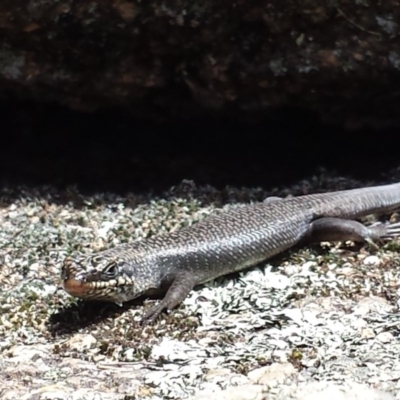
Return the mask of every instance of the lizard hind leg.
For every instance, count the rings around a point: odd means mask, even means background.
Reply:
[[[308,233],[305,239],[312,242],[329,241],[341,241],[352,240],[358,242],[362,242],[364,241],[371,242],[383,239],[400,236],[400,223],[387,224],[379,222],[369,226],[366,226],[357,221],[338,218],[327,217],[318,219],[312,222]]]
[[[368,227],[370,228],[368,229],[373,229],[377,231],[380,235],[379,239],[380,238],[383,239],[396,237],[400,236],[400,222],[396,223],[392,223],[384,224],[386,223],[377,222]]]

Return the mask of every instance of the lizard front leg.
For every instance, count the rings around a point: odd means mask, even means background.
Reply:
[[[165,276],[163,285],[169,286],[164,298],[159,303],[144,314],[141,321],[142,324],[153,323],[164,310],[171,310],[180,304],[187,296],[197,283],[195,275],[193,272],[179,270],[176,274],[166,277]]]

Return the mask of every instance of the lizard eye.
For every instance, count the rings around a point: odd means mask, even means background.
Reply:
[[[111,263],[113,264],[109,264],[104,270],[103,273],[107,275],[109,277],[115,277],[117,275],[118,271],[117,265],[115,263]]]

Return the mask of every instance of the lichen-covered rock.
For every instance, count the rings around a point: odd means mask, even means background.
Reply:
[[[175,0],[168,1],[106,0],[81,1],[77,0],[47,1],[3,0],[0,4],[0,27],[2,38],[0,49],[0,94],[53,102],[82,110],[111,106],[123,108],[132,116],[164,118],[170,116],[186,118],[218,114],[237,119],[265,117],[266,113],[282,106],[293,106],[315,111],[328,120],[347,122],[348,126],[393,124],[398,121],[398,87],[400,83],[400,40],[395,40],[399,34],[400,9],[396,0],[382,2],[314,1],[205,1],[199,2]]]
[[[311,191],[338,190],[365,184],[326,175],[302,181],[284,190],[230,187],[219,189],[186,181],[155,197],[151,192],[139,194],[81,193],[76,189],[60,190],[53,187],[29,188],[3,184],[0,196],[0,399],[61,400],[149,400],[194,398],[199,399],[305,399],[328,398],[352,400],[392,399],[399,391],[400,367],[399,315],[398,311],[400,270],[399,241],[394,240],[377,248],[370,246],[354,247],[349,243],[302,247],[285,253],[279,258],[234,276],[225,277],[193,290],[180,307],[169,314],[163,314],[155,324],[143,327],[138,323],[149,301],[131,302],[123,306],[79,301],[58,289],[60,266],[67,253],[78,252],[91,253],[120,244],[163,233],[194,223],[221,208],[278,195],[301,194],[306,187]],[[374,256],[380,262],[364,262]]]

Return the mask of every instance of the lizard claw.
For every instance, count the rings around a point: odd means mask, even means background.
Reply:
[[[165,306],[162,300],[160,303],[153,307],[145,313],[141,319],[140,324],[143,326],[149,324],[153,324],[166,307]]]

